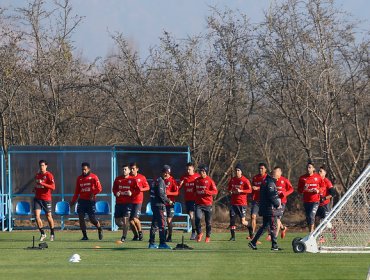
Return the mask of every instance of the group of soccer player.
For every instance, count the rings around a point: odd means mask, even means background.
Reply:
[[[175,213],[174,208],[176,198],[183,190],[186,212],[190,217],[192,228],[190,239],[201,243],[203,236],[201,221],[204,215],[206,225],[205,242],[210,243],[212,224],[213,200],[218,191],[215,183],[208,175],[209,171],[207,165],[199,165],[197,174],[193,163],[186,164],[185,173],[177,183],[171,174],[171,167],[167,165],[163,166],[160,176],[154,181],[151,187],[144,175],[140,174],[138,162],[122,165],[121,174],[114,181],[112,192],[116,199],[114,215],[116,224],[122,229],[121,242],[126,242],[129,227],[134,234],[133,241],[143,241],[143,235],[140,216],[144,197],[143,193],[150,190],[150,199],[153,216],[149,242],[149,248],[170,248],[165,242],[172,242],[172,221]],[[281,223],[288,197],[295,190],[289,180],[282,176],[282,170],[279,166],[274,167],[272,173],[268,175],[266,163],[259,163],[258,168],[258,174],[253,177],[251,181],[243,174],[244,168],[240,163],[234,167],[235,175],[230,179],[227,189],[230,196],[230,241],[235,241],[236,223],[238,216],[243,227],[248,229],[248,239],[254,240],[260,203],[260,191],[267,183],[267,176],[273,179],[274,188],[279,201],[279,206],[271,212],[272,220],[269,230],[269,235],[276,236],[280,233],[283,239],[288,228]],[[315,173],[315,167],[311,161],[306,165],[307,173],[301,176],[298,183],[298,192],[302,194],[307,223],[310,233],[314,229],[315,221],[325,218],[330,210],[330,201],[335,193],[332,183],[326,177],[326,166],[320,166],[319,173]],[[72,206],[77,202],[77,210],[83,240],[88,240],[85,219],[86,213],[91,223],[98,229],[98,236],[99,240],[103,239],[103,230],[95,215],[95,206],[96,196],[102,189],[98,176],[91,172],[89,163],[85,162],[81,164],[82,174],[77,177],[75,192],[70,204]],[[50,240],[55,241],[54,223],[51,213],[52,206],[51,199],[52,192],[55,188],[54,177],[47,169],[47,163],[44,159],[39,161],[40,170],[35,177],[35,186],[34,211],[37,225],[41,234],[40,241],[44,241],[46,236],[40,216],[41,210],[45,211],[50,230]],[[250,225],[247,220],[247,214],[248,196],[251,200],[250,215]],[[155,245],[155,232],[159,229],[160,245]],[[261,242],[255,239],[256,245]]]

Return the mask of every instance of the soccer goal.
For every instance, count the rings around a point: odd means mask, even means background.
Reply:
[[[295,238],[292,243],[294,252],[299,253],[305,252],[318,253],[370,253],[370,165],[368,165],[360,176],[356,180],[350,188],[333,208],[329,214],[311,234],[303,238]]]

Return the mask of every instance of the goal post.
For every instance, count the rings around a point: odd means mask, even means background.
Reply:
[[[327,216],[310,235],[308,235],[301,239],[297,238],[292,241],[293,250],[298,253],[307,251],[313,253],[370,253],[370,163],[333,208]]]

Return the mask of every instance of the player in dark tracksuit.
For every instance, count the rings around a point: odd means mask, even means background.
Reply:
[[[150,190],[151,207],[153,213],[152,222],[150,230],[149,249],[172,249],[166,243],[165,220],[166,204],[172,205],[174,203],[167,197],[166,192],[166,187],[164,179],[166,176],[166,174],[170,174],[171,172],[170,166],[164,164],[162,171],[162,176],[156,179]],[[159,229],[160,245],[155,244],[155,235],[158,228]]]
[[[251,249],[257,250],[256,244],[258,240],[268,228],[271,234],[272,250],[276,251],[280,250],[277,244],[276,230],[277,220],[276,216],[274,214],[274,208],[281,208],[281,201],[278,194],[274,178],[269,175],[268,174],[262,183],[260,190],[259,215],[263,217],[263,225],[259,229],[253,239],[248,244]]]

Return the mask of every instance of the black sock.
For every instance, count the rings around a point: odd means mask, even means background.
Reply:
[[[234,238],[235,238],[235,230],[233,229],[230,230],[231,233],[231,237]]]
[[[250,237],[251,236],[255,235],[253,234],[253,230],[251,226],[247,226]]]
[[[197,232],[196,231],[195,229],[192,229],[192,232],[193,234]]]
[[[99,230],[97,231],[102,231],[102,228],[100,227],[96,228]]]
[[[87,237],[87,233],[86,230],[82,230],[83,237]]]
[[[54,228],[51,228],[50,230],[50,234],[53,235],[54,235]]]
[[[42,228],[39,229],[39,230],[42,235],[46,234],[45,233],[44,229]]]

